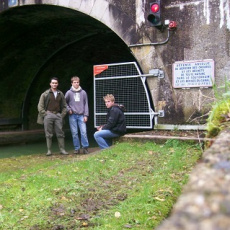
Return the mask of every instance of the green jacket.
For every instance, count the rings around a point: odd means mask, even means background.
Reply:
[[[38,108],[38,114],[37,123],[43,125],[44,123],[44,118],[46,114],[47,107],[49,100],[49,98],[50,88],[43,93],[41,94],[37,108]],[[61,114],[62,118],[64,118],[67,112],[67,106],[66,101],[64,95],[61,91],[58,90],[57,92],[61,95],[61,99],[62,98],[60,107],[61,109]]]

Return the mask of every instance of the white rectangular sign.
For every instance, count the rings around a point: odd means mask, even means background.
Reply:
[[[173,66],[173,87],[176,88],[180,88],[201,87],[212,87],[214,83],[214,61],[210,59],[206,59],[208,60],[196,61],[179,61],[174,63]]]

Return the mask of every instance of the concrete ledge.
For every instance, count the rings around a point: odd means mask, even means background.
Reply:
[[[218,136],[211,147],[204,152],[202,157],[202,161],[198,163],[191,173],[189,181],[175,205],[169,218],[162,222],[162,224],[155,230],[222,230],[226,230],[230,229],[230,128],[225,128]]]
[[[30,130],[28,131],[18,131],[4,132],[0,132],[0,145],[6,145],[17,144],[33,142],[41,141],[41,140],[45,141],[45,139],[44,130]]]
[[[43,141],[45,141],[45,136],[44,129],[36,129],[38,130],[34,130],[16,131],[10,131],[0,132],[0,146],[5,145],[17,144],[32,143]],[[65,129],[64,131],[65,133],[65,137],[67,138],[71,138],[72,140],[72,137],[69,129]],[[55,134],[54,135],[55,137]],[[56,137],[55,138],[56,140]]]
[[[205,138],[191,137],[187,137],[171,136],[163,136],[151,135],[147,135],[139,134],[141,135],[135,134],[127,134],[121,137],[121,139],[124,139],[143,140],[147,139],[146,140],[150,139],[155,140],[167,140],[172,139],[176,140],[193,141],[214,141],[214,139],[210,138]]]
[[[165,130],[206,130],[206,125],[182,125],[166,124],[156,124],[154,127],[154,129]]]

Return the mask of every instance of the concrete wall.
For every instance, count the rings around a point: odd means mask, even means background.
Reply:
[[[164,109],[166,115],[165,119],[159,119],[159,122],[172,123],[195,123],[204,122],[196,117],[201,117],[209,111],[210,105],[214,97],[212,89],[201,88],[179,89],[174,89],[172,85],[172,64],[177,61],[201,60],[206,59],[213,59],[215,63],[215,81],[217,85],[223,85],[225,81],[225,77],[229,80],[229,37],[230,21],[229,8],[230,4],[229,1],[206,0],[204,1],[163,1],[164,7],[164,19],[172,20],[177,22],[177,29],[171,33],[168,43],[163,45],[132,48],[132,49],[145,72],[152,68],[162,68],[165,73],[165,78],[160,80],[156,78],[149,78],[148,82],[156,109]],[[151,42],[161,42],[166,38],[167,30],[162,33],[153,28],[149,28],[148,31]],[[150,42],[143,38],[139,43],[143,43]]]
[[[212,146],[204,152],[201,160],[193,170],[190,175],[189,181],[175,205],[170,215],[156,230],[218,230],[226,230],[230,229],[230,190],[229,186],[230,176],[230,163],[229,159],[230,147],[230,130],[229,127],[220,133]]]
[[[162,1],[163,20],[167,19],[172,20],[177,22],[177,29],[170,32],[169,41],[162,45],[153,45],[167,39],[168,31],[167,27],[162,31],[150,26],[146,18],[149,11],[149,4],[151,0],[75,0],[18,0],[18,5],[43,4],[57,5],[77,10],[86,14],[100,21],[112,29],[128,46],[138,44],[145,44],[142,46],[134,46],[130,47],[144,73],[148,73],[150,69],[156,68],[164,70],[165,75],[164,79],[159,79],[154,77],[147,80],[156,111],[161,110],[165,110],[165,117],[158,120],[159,123],[177,124],[186,123],[202,123],[205,121],[200,118],[210,110],[210,103],[214,98],[212,88],[205,88],[175,89],[172,84],[172,66],[174,62],[179,61],[213,59],[215,63],[215,81],[217,85],[221,85],[225,82],[225,78],[229,78],[230,61],[229,54],[229,45],[230,41],[229,37],[230,21],[230,0],[183,0],[179,1],[169,0]],[[0,11],[8,9],[7,1],[3,1]],[[147,43],[154,43],[149,45],[144,45]]]

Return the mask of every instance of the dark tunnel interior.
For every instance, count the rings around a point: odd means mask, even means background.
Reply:
[[[42,128],[36,123],[37,117],[37,106],[39,98],[42,92],[49,88],[49,84],[50,78],[54,76],[60,78],[59,89],[65,93],[70,87],[70,78],[76,75],[80,77],[82,87],[88,94],[90,114],[88,125],[89,132],[94,132],[93,122],[94,118],[93,111],[93,65],[102,64],[136,61],[134,57],[127,46],[116,34],[103,24],[95,19],[77,11],[61,7],[48,5],[29,5],[27,6],[17,7],[7,10],[0,14],[0,31],[2,36],[0,38],[0,51],[1,55],[0,70],[1,80],[0,89],[0,118],[10,118],[22,116],[26,123],[26,129],[33,129]]]

